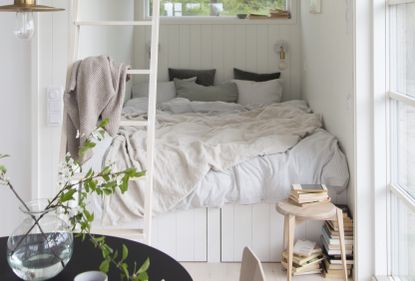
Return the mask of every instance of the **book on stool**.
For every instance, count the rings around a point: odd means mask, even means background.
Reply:
[[[310,206],[312,205],[324,203],[331,202],[331,199],[328,194],[328,190],[325,184],[293,184],[289,197],[289,202],[300,207]]]

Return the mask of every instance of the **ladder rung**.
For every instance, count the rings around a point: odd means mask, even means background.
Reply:
[[[149,21],[75,21],[74,24],[78,26],[151,26],[153,22]]]
[[[120,123],[121,126],[129,126],[142,127],[146,127],[147,125],[147,121],[143,121],[129,120],[122,120]]]
[[[148,75],[150,74],[150,70],[148,69],[129,69],[128,71],[127,69],[127,74],[134,75]]]

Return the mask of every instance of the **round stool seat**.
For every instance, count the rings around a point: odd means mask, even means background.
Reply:
[[[331,203],[322,203],[309,206],[301,207],[291,203],[287,200],[277,202],[276,206],[276,210],[283,215],[292,215],[298,218],[307,220],[333,220],[336,216],[336,211],[337,209],[335,205]]]

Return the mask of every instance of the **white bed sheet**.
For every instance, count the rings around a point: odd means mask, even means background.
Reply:
[[[287,152],[253,158],[238,165],[224,172],[210,171],[204,179],[200,182],[192,193],[179,203],[176,210],[183,210],[204,207],[221,207],[228,203],[249,204],[264,203],[274,203],[287,197],[292,183],[324,183],[340,192],[348,185],[349,173],[346,158],[340,149],[336,138],[325,130],[319,128],[315,133],[305,138]],[[108,136],[94,148],[94,157],[85,166],[97,170],[101,168],[104,155],[113,140]],[[92,197],[88,207],[94,211],[97,222],[102,217],[103,203],[100,197]]]

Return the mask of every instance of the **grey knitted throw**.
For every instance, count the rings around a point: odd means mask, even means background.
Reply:
[[[92,154],[90,153],[80,159],[79,154],[79,149],[90,135],[96,127],[100,119],[109,118],[109,123],[105,129],[112,136],[116,134],[119,128],[121,117],[121,113],[124,100],[128,65],[114,63],[111,59],[105,56],[100,56],[96,57],[91,57],[75,62],[69,79],[64,97],[65,109],[67,113],[67,125],[66,129],[68,138],[67,145],[67,151],[76,159],[83,162],[90,158]]]

